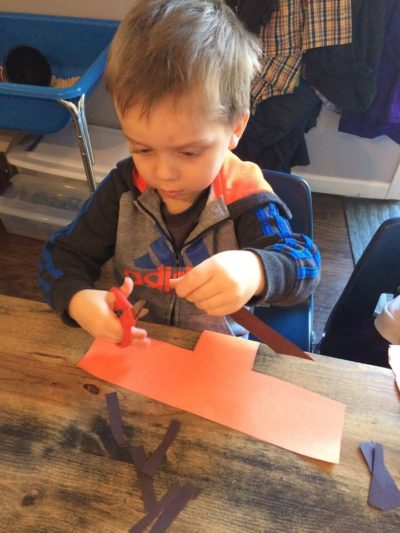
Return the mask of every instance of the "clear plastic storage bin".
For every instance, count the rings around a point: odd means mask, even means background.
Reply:
[[[15,174],[12,179],[9,186],[0,197],[0,217],[8,232],[43,240],[47,240],[53,232],[70,223],[83,203],[90,194],[85,183],[78,180],[57,177],[52,180],[46,177],[24,174]]]
[[[53,180],[55,175],[87,181],[80,154],[76,147],[75,133],[72,125],[55,134],[47,135],[37,141],[36,137],[25,136],[12,143],[6,154],[8,162],[17,168],[18,172],[25,173],[50,176]],[[120,130],[93,125],[89,125],[89,129],[95,161],[93,169],[98,183],[99,184],[119,160],[127,158],[130,154],[127,141]]]

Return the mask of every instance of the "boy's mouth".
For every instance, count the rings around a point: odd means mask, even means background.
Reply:
[[[162,196],[169,198],[176,198],[182,195],[183,193],[183,191],[181,190],[177,190],[169,191],[161,189],[160,188],[160,192]]]

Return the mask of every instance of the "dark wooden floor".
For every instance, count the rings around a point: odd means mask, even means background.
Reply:
[[[314,329],[317,343],[320,338],[327,318],[353,269],[353,263],[348,238],[342,198],[330,195],[313,194],[314,214],[314,239],[319,247],[322,258],[322,274],[320,284],[315,294]],[[7,233],[0,224],[0,293],[38,300],[42,300],[42,295],[36,285],[37,263],[43,243],[41,241],[22,236]]]
[[[318,245],[321,255],[321,281],[315,292],[314,322],[313,327],[316,337],[316,343],[320,339],[327,318],[348,280],[354,268],[354,263],[352,257],[345,218],[343,197],[323,194],[313,194],[314,222],[314,240]]]

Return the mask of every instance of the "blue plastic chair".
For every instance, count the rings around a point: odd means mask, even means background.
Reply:
[[[374,311],[381,294],[388,293],[396,295],[400,288],[400,216],[384,221],[375,233],[354,269],[343,291],[328,318],[318,351],[322,354],[363,363],[387,366],[387,361],[382,361],[369,352],[368,341],[362,333],[374,321]]]
[[[255,307],[254,314],[260,319],[304,351],[312,351],[313,295],[299,305],[288,307]],[[290,222],[294,232],[303,233],[312,238],[313,234],[313,221],[312,198],[309,185],[303,178],[282,172],[269,170],[263,170],[264,176],[275,192],[288,206],[293,216]]]

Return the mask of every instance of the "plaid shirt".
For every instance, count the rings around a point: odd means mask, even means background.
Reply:
[[[350,43],[352,38],[352,27],[351,0],[279,0],[278,10],[274,11],[267,25],[261,29],[260,35],[263,57],[261,64],[261,69],[252,85],[252,96],[253,106],[260,102],[272,96],[292,93],[299,80],[302,55],[303,51],[308,49]]]

